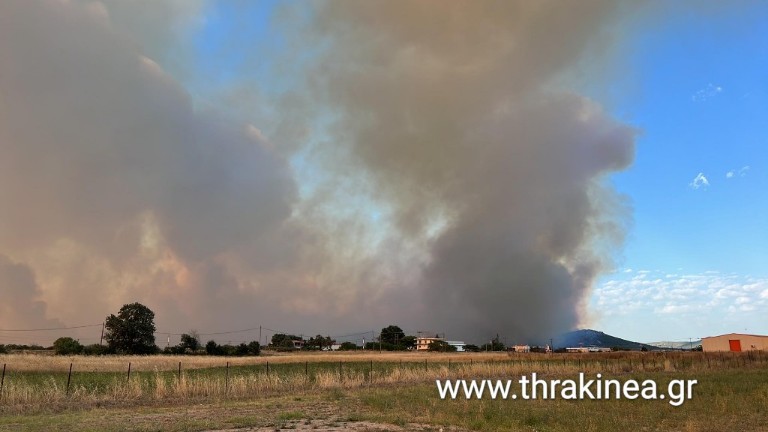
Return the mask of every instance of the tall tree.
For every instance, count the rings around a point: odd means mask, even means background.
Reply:
[[[191,334],[182,334],[181,337],[180,347],[183,353],[188,350],[193,353],[197,351],[200,347],[199,337],[197,336],[197,332],[193,331],[192,330]]]
[[[105,339],[111,352],[126,354],[149,354],[156,351],[154,334],[156,330],[154,322],[154,312],[147,307],[139,303],[125,304],[120,310],[117,316],[111,315],[106,319],[105,330]]]
[[[405,336],[403,330],[399,327],[395,325],[389,325],[389,326],[381,330],[381,342],[388,343],[394,345],[399,345],[402,340]]]

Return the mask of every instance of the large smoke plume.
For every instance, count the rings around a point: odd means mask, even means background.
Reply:
[[[577,324],[584,299],[595,276],[607,266],[606,245],[622,237],[616,197],[601,182],[606,174],[626,167],[632,160],[634,130],[611,119],[596,104],[576,95],[552,89],[565,67],[578,63],[612,11],[610,4],[547,2],[416,2],[333,2],[319,13],[319,33],[328,38],[332,47],[315,72],[313,84],[321,100],[338,113],[331,135],[350,151],[353,164],[373,182],[375,194],[392,209],[395,230],[405,238],[419,238],[431,231],[423,246],[429,257],[413,294],[423,306],[424,321],[451,334],[479,336],[500,333],[522,340],[536,341]]]
[[[614,2],[435,2],[331,1],[312,11],[309,26],[291,36],[289,46],[306,50],[290,91],[260,99],[272,114],[255,117],[264,124],[245,125],[216,110],[196,109],[183,85],[148,56],[160,56],[144,46],[172,36],[159,31],[146,40],[131,36],[132,23],[153,24],[99,3],[0,1],[0,286],[37,324],[0,315],[0,328],[101,319],[127,301],[142,301],[157,312],[159,328],[218,330],[265,324],[298,332],[335,333],[399,323],[408,330],[428,329],[475,341],[500,333],[516,340],[538,342],[583,320],[583,303],[596,276],[610,264],[610,251],[622,238],[625,207],[604,181],[607,175],[625,167],[632,161],[634,130],[608,116],[596,103],[562,88],[569,70],[604,45]],[[297,14],[284,13],[280,22],[295,30]],[[282,54],[274,62],[286,65],[294,54]]]

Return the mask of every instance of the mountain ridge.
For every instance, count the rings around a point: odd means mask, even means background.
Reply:
[[[553,339],[554,349],[577,347],[589,347],[589,346],[641,351],[644,347],[647,350],[660,350],[660,347],[652,345],[628,340],[607,334],[603,332],[591,329],[578,329],[563,334]]]

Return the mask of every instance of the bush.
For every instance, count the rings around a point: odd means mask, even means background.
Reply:
[[[0,354],[7,354],[8,352],[8,351],[4,345],[0,344]]]
[[[181,353],[185,353],[188,351],[191,353],[195,353],[200,347],[200,343],[197,336],[193,333],[194,334],[181,334],[181,341],[179,345],[181,349]]]
[[[207,354],[212,356],[221,355],[223,354],[221,348],[215,341],[211,340],[206,343],[205,348]]]
[[[351,342],[344,342],[340,345],[339,350],[345,351],[356,350],[358,349],[358,347],[355,343]]]
[[[366,342],[365,349],[369,350],[373,350],[394,351],[403,351],[407,348],[402,345],[396,345],[386,342]]]
[[[83,346],[77,341],[70,337],[62,337],[53,342],[53,346],[54,350],[57,355],[62,355],[79,354],[83,352]]]
[[[439,340],[435,340],[430,343],[428,347],[428,351],[439,352],[456,352],[458,347],[451,345],[444,341]]]
[[[176,346],[171,346],[165,347],[162,351],[163,354],[172,355],[181,355],[186,353],[186,350],[184,346],[180,345],[174,345]]]
[[[227,344],[223,345],[219,345],[215,341],[211,340],[206,343],[205,348],[207,354],[214,356],[242,356],[253,355],[255,356],[260,354],[260,346],[259,342],[254,341],[247,344],[243,343],[236,346]]]
[[[92,344],[83,347],[82,353],[85,355],[104,355],[109,354],[108,347],[98,344]]]

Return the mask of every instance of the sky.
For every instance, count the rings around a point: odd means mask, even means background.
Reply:
[[[552,2],[372,2],[74,1],[11,1],[0,4],[0,253],[0,287],[10,299],[0,306],[0,343],[48,343],[57,336],[74,335],[86,343],[97,342],[103,317],[136,300],[156,311],[159,345],[191,330],[224,341],[252,340],[275,331],[359,340],[392,323],[411,333],[426,331],[478,343],[498,334],[511,342],[542,343],[558,332],[588,327],[637,342],[680,341],[731,332],[768,334],[768,221],[766,137],[768,110],[768,6],[760,2],[711,3]]]
[[[742,2],[711,11],[681,8],[668,15],[656,15],[651,29],[635,30],[626,45],[631,78],[622,80],[629,90],[612,105],[626,119],[643,130],[638,140],[635,163],[627,170],[614,176],[614,185],[632,200],[633,223],[616,272],[602,277],[590,301],[600,317],[594,324],[602,330],[636,340],[685,340],[732,332],[765,334],[768,327],[766,277],[768,226],[764,221],[768,215],[765,124],[768,119],[768,89],[765,78],[768,72],[768,32],[758,24],[768,16],[765,4]]]

